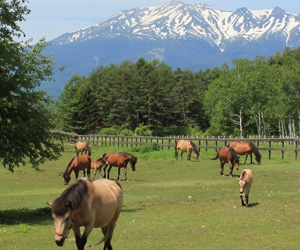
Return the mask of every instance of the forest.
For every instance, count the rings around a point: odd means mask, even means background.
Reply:
[[[299,135],[300,117],[299,105],[300,77],[300,48],[294,50],[286,47],[283,52],[279,52],[268,58],[258,56],[252,60],[246,59],[234,59],[230,68],[226,63],[220,67],[193,72],[188,69],[177,68],[174,70],[166,64],[157,60],[147,61],[143,58],[139,58],[136,62],[126,61],[119,65],[100,66],[87,76],[73,75],[66,84],[55,105],[56,129],[79,134],[93,134],[152,135],[159,136],[182,135],[217,136],[237,136],[241,137],[254,136],[262,137],[267,136],[295,136]]]

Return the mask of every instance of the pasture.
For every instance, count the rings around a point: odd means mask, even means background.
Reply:
[[[184,153],[184,159],[175,159],[174,150],[155,151],[146,153],[134,152],[129,149],[114,148],[110,147],[105,148],[91,145],[92,159],[95,160],[105,152],[127,151],[137,156],[138,160],[135,173],[128,165],[128,181],[124,182],[124,173],[121,169],[120,182],[124,192],[124,206],[119,218],[112,241],[113,248],[118,250],[127,249],[205,249],[209,250],[222,249],[298,249],[300,242],[300,211],[299,207],[300,199],[300,160],[294,160],[292,153],[283,160],[274,154],[271,160],[267,160],[267,153],[262,151],[262,165],[240,165],[240,170],[233,169],[233,177],[228,177],[228,164],[225,165],[225,176],[220,176],[219,160],[208,160],[215,155],[215,151],[201,151],[199,162],[195,161],[193,157],[188,162]],[[63,185],[62,174],[70,160],[75,154],[75,150],[70,145],[62,155],[59,161],[47,162],[41,166],[40,170],[36,171],[29,166],[17,168],[13,174],[0,167],[0,243],[1,249],[76,249],[72,231],[63,248],[58,248],[54,242],[53,223],[50,210],[46,203],[55,199],[67,187]],[[244,168],[252,168],[254,179],[249,197],[249,208],[242,207],[239,195],[238,176]],[[103,245],[95,245],[102,236],[99,229],[94,229],[88,239],[86,249],[102,249]],[[117,178],[117,168],[112,168],[111,173],[111,178]],[[72,172],[70,184],[74,182],[76,176]]]

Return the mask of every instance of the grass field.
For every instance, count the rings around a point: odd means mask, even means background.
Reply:
[[[135,172],[128,170],[128,182],[123,181],[125,175],[121,171],[121,183],[124,193],[124,206],[118,221],[112,241],[113,248],[118,250],[137,249],[223,249],[298,249],[300,244],[300,173],[299,160],[294,160],[292,153],[281,160],[280,155],[272,154],[272,159],[268,161],[267,156],[263,151],[262,165],[240,165],[240,170],[233,170],[235,177],[219,176],[219,161],[208,160],[210,156],[215,156],[215,151],[201,152],[199,163],[192,160],[188,162],[184,154],[184,159],[175,160],[173,150],[167,150],[144,153],[134,152],[129,149],[111,148],[103,148],[92,146],[93,159],[99,157],[105,152],[126,150],[136,155],[138,159]],[[45,163],[41,166],[40,171],[36,171],[29,166],[17,168],[13,174],[0,167],[0,249],[58,249],[54,242],[53,223],[50,210],[46,205],[46,201],[52,201],[67,187],[63,185],[63,179],[61,175],[70,159],[75,155],[74,149],[69,147],[63,154],[59,161]],[[250,195],[250,206],[246,208],[241,207],[237,177],[243,168],[252,168],[254,176],[254,180]],[[101,237],[100,229],[94,229],[88,239],[86,249],[102,249],[104,245],[94,245]],[[69,237],[62,249],[76,249],[72,231]],[[112,168],[111,177],[117,177],[117,168]],[[228,165],[225,165],[225,174],[229,173]],[[73,173],[71,183],[75,181]]]

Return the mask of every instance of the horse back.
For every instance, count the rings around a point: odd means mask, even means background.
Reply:
[[[250,143],[248,142],[244,142],[234,141],[229,144],[229,147],[234,149],[237,154],[242,155],[248,154],[252,152],[252,147]]]
[[[112,220],[116,220],[118,216],[122,209],[123,203],[123,192],[121,186],[116,181],[105,179],[99,179],[93,182],[93,203],[91,207],[95,210],[96,217],[95,218],[95,223],[94,227],[104,227],[108,225]]]

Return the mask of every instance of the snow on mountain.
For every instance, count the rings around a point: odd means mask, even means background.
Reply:
[[[292,13],[288,13],[278,7],[272,9],[258,10],[250,10],[244,7],[240,8],[233,12],[220,10],[215,9],[205,4],[185,4],[184,2],[175,0],[161,5],[144,8],[136,8],[119,12],[109,18],[81,30],[66,34],[54,40],[57,44],[63,44],[77,42],[81,42],[99,37],[104,38],[129,37],[132,39],[148,39],[153,40],[176,39],[201,39],[206,41],[212,45],[216,45],[222,50],[226,49],[226,43],[242,39],[249,41],[264,39],[277,34],[284,38],[287,46],[293,47],[295,40],[291,41],[291,38],[295,39],[293,33],[299,33],[300,27],[300,16]]]
[[[140,57],[150,60],[156,59],[164,62],[173,68],[188,68],[194,71],[221,66],[226,62],[230,67],[233,59],[242,58],[254,59],[257,55],[268,57],[277,52],[282,52],[285,47],[296,48],[300,45],[300,15],[286,12],[278,7],[262,10],[250,10],[244,7],[240,8],[233,12],[215,9],[205,4],[185,4],[184,2],[175,0],[165,4],[143,8],[136,8],[122,11],[102,21],[76,31],[64,34],[49,42],[46,53],[54,53],[54,59],[57,65],[65,67],[65,71],[56,75],[56,83],[45,90],[56,96],[62,91],[64,85],[74,74],[87,75],[94,69],[111,64],[120,64],[126,60],[135,61]]]

